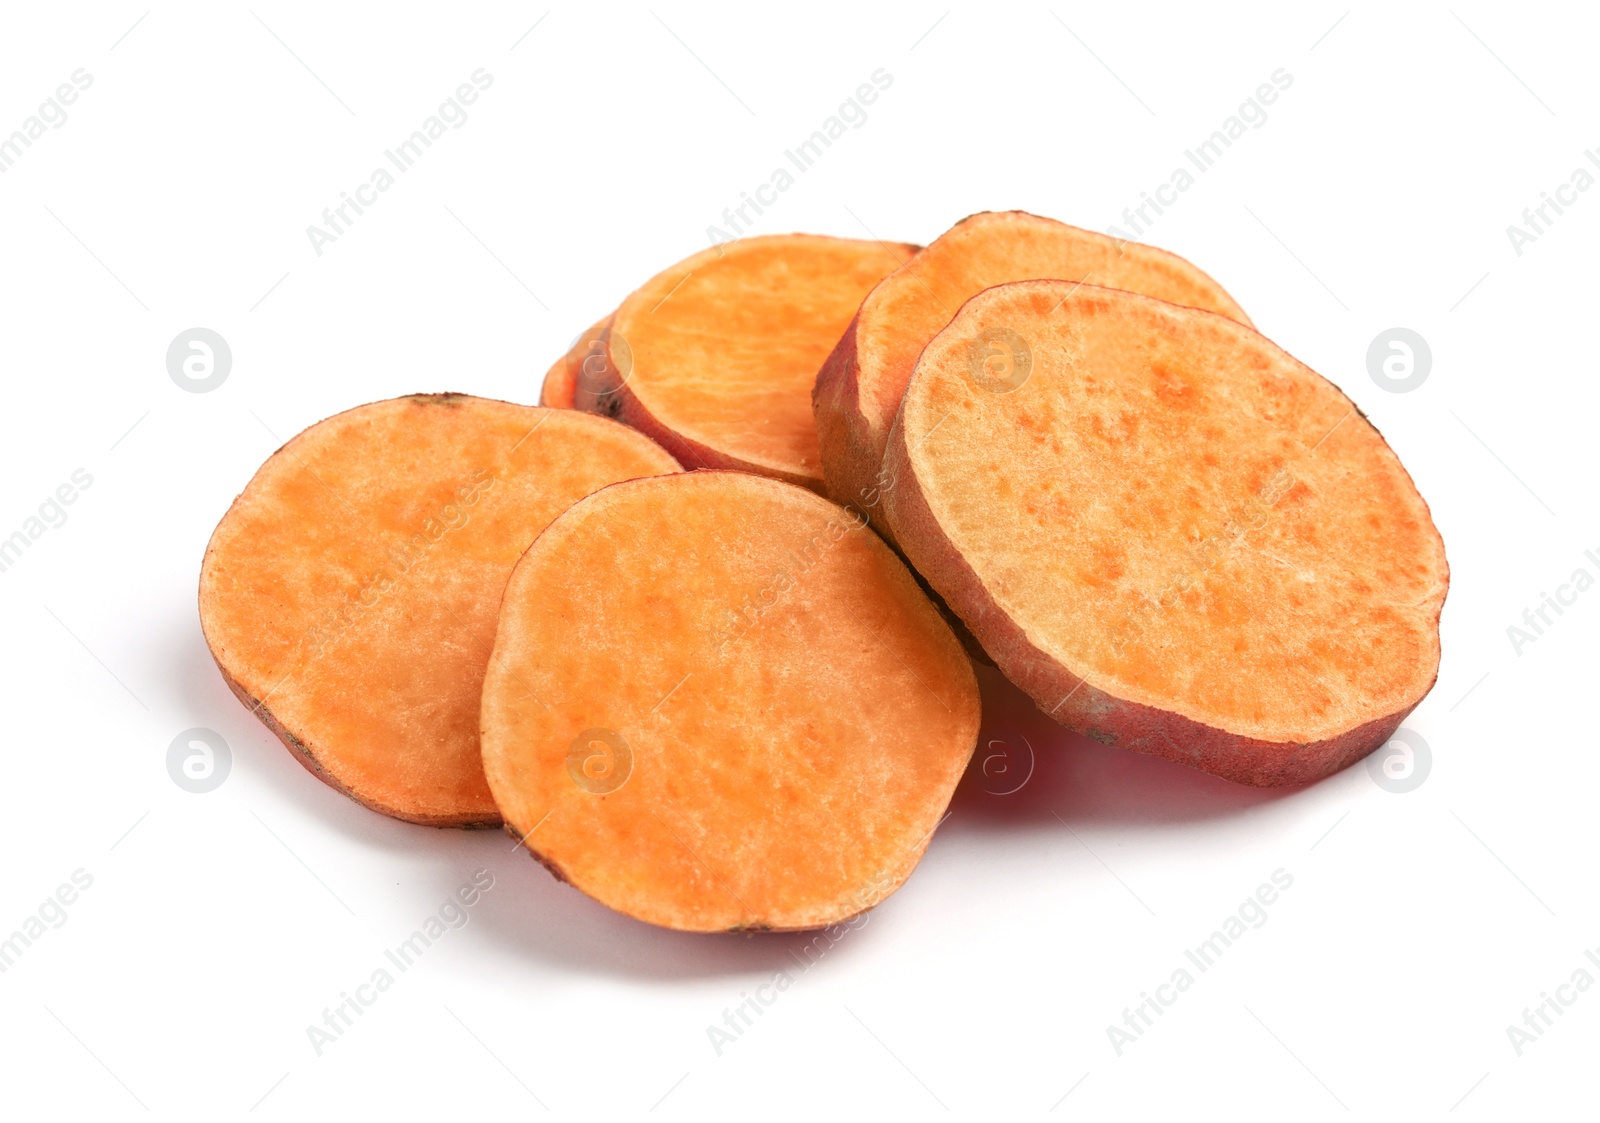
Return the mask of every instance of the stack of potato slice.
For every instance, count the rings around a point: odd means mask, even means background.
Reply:
[[[916,866],[973,752],[981,717],[975,675],[961,644],[995,665],[1053,718],[1094,738],[1254,785],[1293,784],[1323,778],[1382,745],[1435,682],[1448,569],[1428,508],[1384,439],[1337,388],[1264,338],[1218,283],[1178,256],[1013,211],[968,217],[925,248],[806,235],[751,238],[698,253],[647,281],[549,368],[537,408],[450,394],[420,395],[362,406],[311,427],[275,453],[231,507],[207,548],[199,591],[204,634],[229,686],[322,780],[377,811],[430,825],[503,825],[554,873],[619,912],[689,931],[816,928],[841,923],[887,898]]]

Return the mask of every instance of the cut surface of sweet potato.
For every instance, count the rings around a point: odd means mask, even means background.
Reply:
[[[874,287],[816,376],[813,403],[827,494],[840,503],[861,508],[876,524],[882,484],[878,477],[891,424],[918,357],[931,338],[948,323],[965,301],[990,286],[1027,279],[1059,279],[1134,291],[1173,303],[1210,310],[1249,325],[1249,319],[1218,283],[1184,259],[1154,247],[1117,239],[1023,212],[982,212],[963,220]]]
[[[601,338],[611,319],[609,315],[590,327],[577,338],[570,349],[549,368],[542,383],[539,404],[546,407],[567,409],[582,408],[590,412],[600,412],[591,407],[592,390],[587,389],[594,381],[592,370],[600,361]]]
[[[659,274],[623,302],[605,333],[605,362],[595,365],[616,384],[585,407],[614,416],[652,436],[690,468],[730,468],[762,474],[821,491],[824,485],[810,396],[817,371],[872,286],[916,251],[915,246],[797,234],[748,238],[702,251]]]
[[[516,560],[544,527],[572,503],[607,484],[678,469],[670,455],[637,432],[600,417],[450,394],[412,396],[360,406],[309,427],[272,455],[233,504],[211,537],[202,566],[199,599],[204,638],[231,689],[318,777],[366,806],[400,819],[434,825],[495,825],[500,819],[482,771],[476,723],[483,675],[493,641],[501,592]]]
[[[616,910],[647,922],[681,930],[802,929],[834,925],[871,908],[895,890],[915,867],[973,751],[979,723],[977,680],[959,644],[901,560],[858,518],[805,489],[741,472],[703,471],[617,484],[575,505],[543,532],[512,573],[484,686],[481,722],[485,771],[507,826],[555,875]]]
[[[1435,682],[1439,659],[1438,622],[1449,579],[1443,546],[1423,499],[1383,438],[1336,387],[1250,329],[1218,316],[1119,291],[1041,280],[999,286],[972,298],[922,354],[903,400],[885,460],[888,518],[906,555],[968,625],[1003,672],[1050,715],[1096,739],[1183,762],[1234,780],[1271,786],[1318,779],[1380,746]]]

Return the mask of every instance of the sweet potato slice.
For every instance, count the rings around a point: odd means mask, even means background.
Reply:
[[[495,825],[500,819],[483,775],[477,737],[478,704],[505,581],[518,557],[552,519],[576,500],[618,480],[678,470],[672,457],[640,434],[603,418],[450,394],[412,396],[360,406],[311,426],[268,459],[216,528],[204,557],[199,592],[201,623],[212,654],[232,690],[316,775],[351,798],[392,817],[433,825]]]
[[[906,555],[970,627],[1001,670],[1051,716],[1099,740],[1182,762],[1239,782],[1266,786],[1316,780],[1380,746],[1434,684],[1439,660],[1438,622],[1449,579],[1443,546],[1423,499],[1383,438],[1336,387],[1247,327],[1216,315],[1114,290],[1039,280],[1003,285],[972,298],[920,356],[890,437],[884,494],[891,524]]]
[[[612,318],[608,315],[581,334],[570,349],[548,369],[542,384],[539,405],[551,408],[583,408],[590,412],[601,412],[592,408],[592,403],[579,406],[580,384],[586,387],[594,380],[584,371],[585,363],[593,368],[598,357],[601,336]]]
[[[816,377],[813,403],[827,493],[837,502],[860,508],[877,522],[880,488],[878,476],[890,428],[913,367],[924,347],[968,299],[990,286],[1019,280],[1052,278],[1134,291],[1175,303],[1210,310],[1249,325],[1249,319],[1218,283],[1181,257],[1150,246],[1116,239],[1023,212],[984,212],[964,219],[879,283],[867,297]]]
[[[731,468],[762,474],[822,491],[822,473],[810,397],[817,371],[868,291],[916,250],[915,246],[797,234],[748,238],[701,252],[660,273],[622,303],[605,335],[604,362],[594,364],[596,376],[614,379],[587,408],[614,416],[655,438],[687,467]]]
[[[518,564],[508,584],[484,688],[481,722],[485,771],[507,826],[553,873],[609,907],[653,924],[689,931],[814,928],[838,923],[874,906],[897,888],[915,867],[974,749],[980,703],[974,674],[958,643],[899,558],[857,518],[805,489],[744,473],[705,471],[618,484],[583,500],[549,526]]]

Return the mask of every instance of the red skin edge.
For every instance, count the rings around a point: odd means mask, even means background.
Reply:
[[[876,509],[880,499],[876,482],[880,468],[876,450],[863,443],[861,435],[867,424],[859,409],[859,364],[856,345],[859,311],[824,363],[814,384],[812,400],[828,494],[838,504],[859,510],[871,520],[878,532],[893,544],[881,511]]]

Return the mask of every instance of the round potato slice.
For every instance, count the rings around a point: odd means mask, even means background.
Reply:
[[[921,354],[890,437],[884,489],[890,525],[907,556],[968,625],[1003,672],[1050,715],[1096,739],[1179,761],[1243,783],[1273,785],[1315,780],[1381,746],[1435,682],[1439,660],[1438,623],[1449,579],[1443,545],[1424,501],[1381,435],[1336,387],[1247,327],[1222,317],[1128,293],[1054,280],[999,285],[971,299]]]
[[[1249,318],[1215,280],[1181,257],[1151,246],[1124,241],[1023,212],[982,212],[961,221],[873,288],[816,377],[813,403],[827,494],[840,503],[861,508],[877,522],[881,485],[879,474],[892,422],[919,355],[967,299],[992,286],[1027,279],[1052,278],[1134,291],[1174,303],[1210,310],[1249,325]]]
[[[688,931],[816,928],[841,922],[876,905],[902,884],[922,854],[975,747],[980,707],[975,676],[955,637],[898,557],[857,518],[807,490],[743,473],[711,470],[618,484],[583,500],[549,526],[517,565],[507,588],[483,693],[481,724],[485,771],[507,826],[553,873],[602,903],[645,922]]]
[[[392,817],[430,825],[496,825],[500,820],[482,770],[477,725],[479,698],[505,582],[519,556],[546,525],[575,501],[618,480],[679,470],[671,456],[641,434],[603,418],[445,393],[411,396],[357,407],[314,425],[292,439],[263,465],[214,531],[203,561],[199,595],[201,623],[211,651],[230,688],[316,776],[357,801]]]
[[[824,489],[810,394],[819,368],[872,286],[916,251],[916,246],[798,234],[746,238],[705,250],[660,273],[622,303],[604,336],[603,359],[589,364],[594,380],[611,379],[584,408],[611,415],[651,435],[690,468],[729,468],[758,473],[820,491]]]

